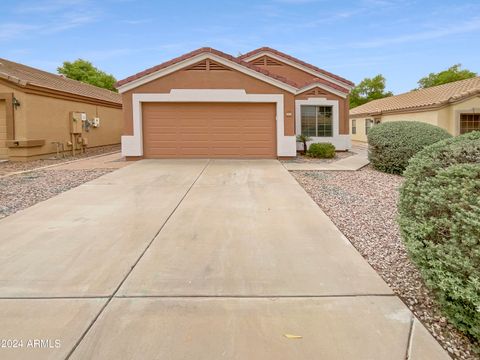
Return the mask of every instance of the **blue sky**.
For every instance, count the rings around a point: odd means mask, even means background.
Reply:
[[[209,46],[234,55],[262,46],[273,47],[358,83],[361,79],[381,73],[387,78],[387,88],[395,93],[408,91],[415,87],[418,79],[433,71],[439,71],[457,63],[475,72],[480,72],[480,0],[420,0],[416,1],[380,0],[337,1],[317,0],[196,1],[88,0],[17,0],[2,8],[0,15],[0,56],[12,60],[53,72],[63,61],[83,58],[92,61],[96,66],[120,79],[184,53],[203,46]]]

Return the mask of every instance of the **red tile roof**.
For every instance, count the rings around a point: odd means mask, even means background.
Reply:
[[[0,58],[0,78],[24,87],[30,85],[61,92],[68,93],[96,100],[100,100],[118,104],[122,104],[121,96],[117,93],[101,88],[64,77],[60,75],[47,72],[21,64]]]
[[[289,60],[297,63],[313,70],[351,86],[355,85],[354,83],[346,79],[324,70],[313,65],[305,62],[299,59],[269,47],[263,47],[256,49],[240,56],[238,58],[242,60],[250,57],[262,52],[269,52]]]
[[[407,112],[429,108],[439,107],[449,103],[456,102],[475,95],[480,95],[480,77],[474,77],[474,78],[453,82],[424,89],[415,90],[405,93],[372,101],[360,106],[354,108],[350,110],[350,115],[358,117],[363,116],[367,116],[371,114],[379,114],[393,112],[398,113]]]
[[[119,87],[165,68],[203,53],[211,53],[248,68],[291,86],[298,88],[298,84],[282,76],[277,75],[230,55],[209,47],[203,47],[168,61],[147,69],[138,73],[121,80],[116,83],[116,87]]]

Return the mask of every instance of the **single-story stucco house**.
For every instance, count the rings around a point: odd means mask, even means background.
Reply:
[[[350,148],[348,120],[348,95],[354,84],[350,81],[271,48],[263,47],[238,57],[232,56],[211,48],[202,48],[148,69],[118,82],[117,87],[123,98],[124,112],[124,135],[122,139],[122,153],[129,158],[171,158],[186,157],[262,158],[295,157],[297,149],[296,135],[302,133],[311,136],[314,142],[330,142],[339,150],[346,150]]]
[[[119,143],[122,129],[122,111],[121,96],[114,92],[76,81],[64,77],[0,58],[0,159],[23,160],[45,157],[62,149],[69,152],[81,151],[85,148]]]
[[[352,140],[356,141],[367,142],[368,129],[376,124],[383,122],[406,120],[423,122],[438,126],[443,128],[453,135],[457,135],[476,130],[480,130],[480,77],[475,77],[470,79],[458,81],[424,89],[416,90],[402,94],[372,101],[363,105],[350,109],[350,132]]]

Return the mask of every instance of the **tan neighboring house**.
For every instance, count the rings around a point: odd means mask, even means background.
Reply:
[[[122,139],[122,153],[129,158],[190,158],[201,157],[234,158],[262,158],[295,157],[297,148],[296,135],[302,133],[309,135],[316,142],[331,142],[340,150],[350,149],[348,121],[348,95],[354,84],[343,78],[271,48],[260,48],[239,57],[235,57],[211,48],[202,48],[141,72],[118,82],[117,87],[123,98],[124,110],[124,127]]]
[[[453,135],[457,135],[476,130],[480,130],[480,76],[469,79],[450,83],[425,89],[417,90],[402,94],[373,101],[350,110],[350,129],[351,139],[355,141],[367,142],[368,129],[378,123],[384,122],[405,120],[410,121],[419,121],[442,127]]]
[[[122,111],[121,96],[117,93],[73,80],[0,58],[0,159],[23,160],[43,157],[57,152],[57,148],[63,148],[67,151],[72,151],[73,143],[77,152],[85,148],[111,144],[116,144],[120,142],[122,123]]]

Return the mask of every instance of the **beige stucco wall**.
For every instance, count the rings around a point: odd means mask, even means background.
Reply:
[[[21,105],[14,111],[15,130],[21,133],[26,131],[26,111],[27,107],[26,100],[26,94],[22,91],[3,83],[0,80],[0,93],[13,93],[15,98],[19,101]]]
[[[91,127],[89,132],[83,131],[83,137],[87,138],[89,147],[116,144],[120,143],[122,128],[122,110],[118,108],[91,104],[75,100],[69,100],[38,94],[26,93],[6,84],[0,83],[0,93],[14,93],[15,98],[19,99],[20,105],[14,112],[14,140],[44,140],[46,145],[33,147],[8,148],[8,157],[12,160],[23,160],[27,158],[35,158],[55,153],[57,147],[51,143],[57,141],[67,143],[70,139],[69,112],[74,111],[85,112],[88,119],[100,117],[100,127],[96,128]]]
[[[7,135],[6,116],[6,107],[5,100],[0,100],[0,159],[4,159],[8,158],[8,150],[6,146]]]
[[[356,120],[355,118],[356,124],[356,134],[352,134],[352,119],[350,119],[349,125],[350,129],[351,139],[352,141],[356,141],[367,142],[367,138],[365,132],[365,119],[367,118],[357,118]]]
[[[453,104],[431,111],[416,112],[400,114],[389,114],[376,117],[374,118],[380,118],[382,123],[392,121],[420,121],[444,128],[446,130],[453,135],[459,135],[459,118],[461,113],[472,113],[474,108],[475,113],[480,113],[480,96],[475,96],[477,97],[470,98],[458,103]],[[365,132],[365,122],[366,118],[370,118],[373,119],[373,117],[360,117],[362,118],[355,118],[357,123],[357,134],[352,134],[352,122],[353,118],[350,119],[350,132],[352,140],[357,141],[367,142],[367,138]]]

